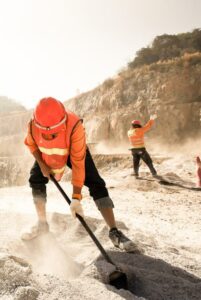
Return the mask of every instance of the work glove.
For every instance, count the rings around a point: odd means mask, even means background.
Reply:
[[[151,116],[150,114],[150,119],[153,120],[155,120],[157,118],[157,114],[152,114]]]
[[[70,209],[73,217],[76,218],[76,214],[78,214],[84,218],[84,214],[82,206],[80,200],[76,199],[72,199],[70,206]]]

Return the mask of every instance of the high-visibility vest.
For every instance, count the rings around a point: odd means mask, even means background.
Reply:
[[[128,132],[128,136],[130,143],[131,144],[133,148],[143,148],[145,147],[144,138],[144,133],[139,133],[139,129],[137,129],[133,128],[135,129],[130,129]]]
[[[49,166],[54,174],[56,179],[60,180],[63,175],[66,165],[68,157],[70,150],[71,142],[70,140],[73,130],[77,124],[81,121],[79,117],[70,111],[66,110],[67,118],[66,122],[63,127],[58,133],[58,134],[54,139],[48,140],[44,139],[40,130],[38,127],[36,127],[33,120],[31,122],[31,133],[33,138],[39,149],[42,154],[42,158],[45,163]]]

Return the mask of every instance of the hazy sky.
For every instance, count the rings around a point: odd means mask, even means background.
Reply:
[[[166,33],[172,34],[191,31],[195,28],[201,28],[201,0],[0,0],[0,95],[12,98],[22,103],[28,107],[33,107],[38,100],[45,96],[52,96],[64,101],[80,92],[86,91],[94,87],[109,77],[113,76],[133,58],[137,50],[150,44],[155,36]]]

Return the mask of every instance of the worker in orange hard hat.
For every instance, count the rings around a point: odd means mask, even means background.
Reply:
[[[65,169],[66,165],[72,169],[72,184],[73,188],[70,208],[73,216],[77,214],[83,216],[83,210],[81,202],[82,198],[82,189],[83,185],[88,187],[90,194],[105,220],[109,228],[109,237],[114,245],[127,251],[132,252],[137,250],[136,245],[130,240],[117,228],[113,211],[113,202],[110,197],[104,181],[99,174],[94,163],[91,155],[87,147],[84,128],[81,119],[74,113],[66,109],[61,102],[50,97],[41,99],[34,110],[33,119],[29,122],[28,129],[28,133],[25,139],[25,143],[35,158],[35,162],[30,172],[29,184],[32,189],[32,194],[38,217],[38,222],[36,226],[32,227],[31,231],[22,235],[22,239],[27,240],[49,231],[49,227],[46,215],[46,185],[50,178],[50,174],[53,174],[57,181],[61,179]]]
[[[128,137],[132,148],[131,148],[133,159],[134,176],[139,179],[139,171],[140,159],[142,159],[146,164],[149,168],[153,176],[157,177],[157,173],[153,165],[152,159],[151,158],[145,147],[144,138],[144,134],[150,129],[154,122],[154,118],[156,118],[156,115],[153,115],[152,117],[145,126],[142,126],[140,121],[138,120],[133,120],[131,123],[131,127],[128,132]]]

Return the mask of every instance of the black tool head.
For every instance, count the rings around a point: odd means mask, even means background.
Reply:
[[[126,274],[120,271],[117,270],[113,272],[109,275],[109,284],[117,288],[118,289],[126,289],[126,290],[128,289],[128,285],[127,278]]]

